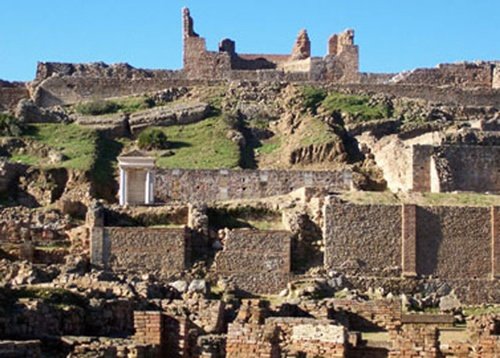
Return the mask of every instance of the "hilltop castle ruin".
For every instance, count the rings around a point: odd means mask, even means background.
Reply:
[[[254,79],[256,75],[261,80],[274,80],[284,76],[290,79],[308,81],[332,81],[340,83],[353,83],[359,81],[359,51],[358,46],[354,44],[354,30],[349,29],[342,33],[332,35],[328,41],[328,54],[323,58],[311,56],[311,44],[306,30],[301,30],[296,40],[291,54],[240,54],[236,52],[236,43],[230,39],[223,39],[219,44],[218,52],[207,51],[205,39],[197,34],[194,30],[194,22],[189,9],[183,8],[183,35],[184,47],[183,60],[184,70],[187,78],[198,79]]]

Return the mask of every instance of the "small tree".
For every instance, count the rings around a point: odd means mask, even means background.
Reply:
[[[140,133],[138,139],[138,145],[140,149],[151,150],[159,150],[168,148],[168,142],[166,134],[162,130],[155,128],[148,128]]]
[[[5,136],[19,136],[22,134],[24,127],[17,118],[9,114],[5,113],[0,113],[0,135]]]

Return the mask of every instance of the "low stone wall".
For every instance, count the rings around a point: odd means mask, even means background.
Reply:
[[[185,269],[189,263],[190,249],[188,232],[184,229],[155,228],[139,227],[93,227],[91,238],[91,260],[92,264],[116,271],[131,271],[144,274],[151,273],[163,278],[167,278]]]
[[[0,357],[20,357],[37,358],[42,356],[40,347],[42,343],[38,340],[32,340],[28,341],[0,341]]]
[[[282,354],[305,354],[312,357],[320,356],[325,357],[343,357],[346,349],[347,337],[347,331],[345,327],[341,325],[337,325],[334,321],[328,320],[320,320],[313,318],[279,317],[271,317],[266,319],[265,325],[274,325],[278,327],[280,340],[280,349]]]
[[[201,170],[164,169],[156,171],[155,178],[155,200],[162,202],[178,201],[183,202],[210,202],[222,200],[249,198],[259,198],[287,194],[302,187],[316,187],[323,188],[327,191],[337,191],[350,190],[352,186],[352,174],[350,170],[336,171],[296,171],[274,170]]]
[[[359,301],[343,299],[335,299],[331,301],[335,312],[334,316],[344,313],[347,317],[349,329],[361,331],[372,330],[393,330],[401,325],[402,317],[402,308],[400,300],[391,300],[385,299],[365,301]]]
[[[253,293],[277,293],[285,288],[291,274],[291,234],[286,231],[231,230],[227,232],[223,242],[224,248],[215,257],[215,268],[217,273],[235,283],[239,289]]]

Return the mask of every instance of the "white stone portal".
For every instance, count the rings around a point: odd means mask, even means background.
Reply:
[[[154,158],[148,156],[144,153],[136,150],[118,157],[120,173],[119,201],[120,205],[150,205],[154,203],[154,174],[155,163]]]

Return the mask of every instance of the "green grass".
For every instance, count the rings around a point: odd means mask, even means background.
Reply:
[[[308,119],[307,125],[304,130],[301,134],[300,143],[301,146],[318,145],[329,143],[335,140],[337,136],[333,132],[329,126],[324,122],[317,118],[313,117]]]
[[[357,120],[362,120],[360,121],[386,118],[390,117],[390,109],[382,104],[372,105],[369,104],[370,98],[369,96],[357,95],[351,95],[339,93],[330,93],[322,102],[322,107],[331,112],[337,112],[346,113],[352,116]]]
[[[481,315],[490,314],[500,314],[500,305],[487,305],[485,306],[471,306],[463,309],[464,315],[467,316]]]
[[[339,196],[343,200],[357,204],[374,205],[378,204],[383,205],[399,205],[403,203],[411,204],[415,204],[423,206],[477,206],[481,207],[488,206],[500,205],[500,195],[494,195],[475,193],[402,193],[398,194],[388,191],[380,192],[358,191],[344,192]]]
[[[240,160],[240,152],[237,144],[226,138],[228,129],[230,129],[221,116],[209,118],[203,121],[194,124],[173,126],[164,128],[160,128],[167,136],[173,156],[159,157],[157,161],[157,165],[162,168],[208,169],[225,168],[237,168]]]
[[[274,136],[268,140],[266,140],[262,141],[262,145],[256,149],[257,152],[263,154],[270,154],[278,150],[281,146],[281,141],[280,137],[276,136]]]
[[[28,127],[22,137],[28,138],[41,143],[54,149],[62,153],[67,159],[55,166],[60,167],[83,170],[89,170],[92,166],[94,162],[96,153],[96,143],[98,136],[96,131],[88,128],[84,128],[75,124],[33,124]],[[28,155],[22,154],[15,154],[11,159],[13,161],[18,161],[22,163],[43,167],[51,167],[46,158],[37,156],[33,154]]]
[[[302,88],[302,96],[304,108],[310,110],[315,114],[317,109],[321,103],[327,96],[326,90],[321,89],[310,86],[306,86]]]
[[[459,206],[485,206],[500,205],[500,195],[492,195],[477,193],[422,193],[422,197],[427,205],[439,205],[446,202],[446,205]]]

